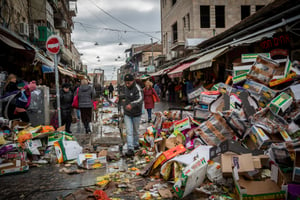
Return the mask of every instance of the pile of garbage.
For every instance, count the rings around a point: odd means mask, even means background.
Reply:
[[[233,68],[235,76],[231,78],[232,84],[219,83],[213,86],[209,91],[201,87],[188,94],[189,100],[194,103],[194,107],[189,106],[183,109],[165,111],[156,113],[156,119],[154,125],[148,128],[140,140],[140,144],[149,151],[153,151],[157,154],[141,172],[144,177],[155,176],[173,184],[173,190],[179,198],[183,198],[196,191],[207,195],[206,198],[216,198],[219,194],[224,194],[223,199],[295,199],[300,197],[300,85],[298,78],[300,74],[299,66],[293,66],[289,59],[276,61],[259,54],[254,63],[247,68],[241,66]]]
[[[62,163],[67,160],[77,159],[78,154],[82,152],[82,147],[78,143],[73,135],[65,132],[63,127],[56,129],[51,125],[31,127],[29,123],[22,122],[17,120],[13,120],[6,125],[2,123],[0,135],[0,165],[1,175],[20,172],[24,172],[29,170],[29,166],[33,166],[41,164],[54,163]]]

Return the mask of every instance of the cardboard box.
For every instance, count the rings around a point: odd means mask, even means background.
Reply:
[[[265,85],[269,85],[270,80],[272,79],[275,72],[275,68],[279,67],[279,63],[274,60],[273,60],[261,55],[258,55],[256,59],[256,61],[251,68],[247,75],[247,78],[254,80],[261,83]]]
[[[259,149],[264,149],[268,148],[268,147],[271,143],[271,142],[270,138],[266,135],[262,129],[255,126],[252,126],[251,129],[251,133],[250,137],[255,144],[256,144]]]
[[[181,120],[175,121],[174,124],[174,129],[177,130],[181,131],[183,130],[190,129],[191,127],[191,123],[189,118],[187,118],[189,117],[185,118]]]
[[[153,169],[157,168],[160,165],[162,165],[167,161],[180,154],[185,152],[186,151],[185,147],[181,144],[164,152],[157,158],[153,166]]]
[[[18,159],[17,160],[13,160],[9,162],[5,163],[1,163],[0,166],[0,175],[10,174],[14,173],[27,172],[29,169],[29,167],[26,162]]]
[[[164,163],[160,169],[160,172],[165,181],[170,179],[171,175],[175,182],[181,177],[175,175],[177,174],[171,172],[176,172],[175,166],[182,168],[186,166],[190,165],[190,163],[194,162],[195,158],[204,158],[205,160],[209,160],[209,156],[210,150],[212,147],[212,146],[203,145],[199,145],[193,150],[189,153],[177,156],[170,160]],[[180,173],[179,175],[181,175],[181,170]]]
[[[185,197],[186,196],[192,192],[195,188],[200,186],[202,183],[206,176],[207,163],[205,159],[206,158],[198,158],[188,166],[182,171],[181,178],[174,184],[173,188],[177,195],[181,198]]]
[[[233,167],[237,167],[238,173],[249,172],[254,171],[255,168],[254,167],[252,155],[251,153],[247,154],[238,155],[234,154],[222,154],[221,157],[221,167],[223,175],[231,175],[232,173],[232,169]]]
[[[42,147],[42,143],[40,139],[36,139],[34,140],[28,140],[25,142],[26,146],[26,148],[29,152],[30,154],[35,155],[40,155],[40,151],[37,149],[40,147]]]
[[[270,53],[253,53],[251,54],[241,54],[241,59],[242,63],[253,62],[255,62],[258,56],[258,55],[262,55],[268,58],[272,58],[270,57]]]
[[[73,135],[70,134],[66,132],[56,132],[52,133],[52,134],[48,136],[48,144],[46,145],[50,146],[54,145],[54,142],[62,140],[73,140]]]
[[[242,75],[247,75],[247,74],[250,70],[252,66],[253,65],[243,65],[241,66],[234,66],[233,69],[233,76],[236,77]]]
[[[243,81],[247,79],[247,73],[243,73],[245,74],[240,74],[236,76],[235,75],[232,79],[233,84],[235,84]]]
[[[246,180],[241,176],[239,176],[236,166],[233,170],[233,173],[232,173],[234,181],[236,191],[236,195],[237,199],[242,200],[254,199],[257,200],[262,200],[279,199],[284,200],[286,192],[282,187],[285,183],[285,180],[283,175],[279,168],[274,165],[272,165],[271,172],[271,178],[269,178],[265,180],[260,181]]]
[[[279,114],[283,113],[292,105],[293,99],[293,98],[284,92],[282,92],[282,93],[272,100],[269,106],[272,111],[277,114]]]
[[[86,169],[94,169],[106,167],[107,162],[106,157],[106,156],[97,157],[97,154],[92,153],[88,153],[86,154],[79,154],[77,160],[77,162],[78,166],[79,166]]]
[[[55,150],[58,161],[58,163],[63,163],[64,161],[76,159],[81,152],[82,154],[82,148],[78,143],[77,141],[69,141],[62,140],[54,142],[54,144]]]
[[[247,89],[250,93],[253,93],[262,96],[268,100],[272,100],[275,97],[276,93],[275,91],[262,84],[259,83],[251,80],[246,80],[246,81],[243,86],[243,88]]]

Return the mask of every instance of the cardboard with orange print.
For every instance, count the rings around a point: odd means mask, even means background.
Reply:
[[[179,144],[179,145],[166,151],[161,154],[160,155],[156,160],[153,165],[153,169],[157,168],[157,167],[162,165],[167,161],[175,157],[176,156],[181,154],[185,152],[186,150],[186,148],[182,145],[184,144]]]

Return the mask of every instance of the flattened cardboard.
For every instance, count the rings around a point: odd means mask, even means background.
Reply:
[[[8,163],[10,164],[4,165],[2,164],[0,167],[0,175],[10,174],[12,173],[27,172],[29,169],[29,167],[25,161],[19,160],[12,160],[12,161]]]
[[[252,154],[233,155],[231,154],[222,154],[221,157],[221,163],[222,173],[224,174],[231,175],[232,173],[232,167],[236,166],[238,170],[239,173],[248,172],[254,171],[255,168],[253,162]]]
[[[180,198],[182,198],[186,196],[192,192],[196,187],[200,186],[204,179],[206,174],[207,164],[206,160],[203,158],[198,159],[185,168],[182,172],[181,178],[174,184],[173,188],[174,190]]]

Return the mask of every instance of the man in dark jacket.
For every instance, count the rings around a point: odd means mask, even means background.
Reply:
[[[125,83],[124,98],[124,102],[123,106],[124,112],[124,121],[126,126],[127,136],[127,140],[128,150],[126,154],[129,157],[134,156],[134,149],[138,150],[139,146],[139,126],[141,118],[142,113],[143,95],[141,87],[135,82],[133,75],[129,74],[126,74],[124,78]]]
[[[71,133],[70,128],[72,121],[72,110],[73,94],[71,90],[70,91],[71,85],[68,83],[64,83],[63,85],[62,83],[62,88],[60,91],[61,112],[62,125],[65,125],[65,128],[66,132]]]
[[[111,82],[108,88],[109,92],[109,97],[107,98],[113,98],[113,94],[114,88],[112,84]]]

